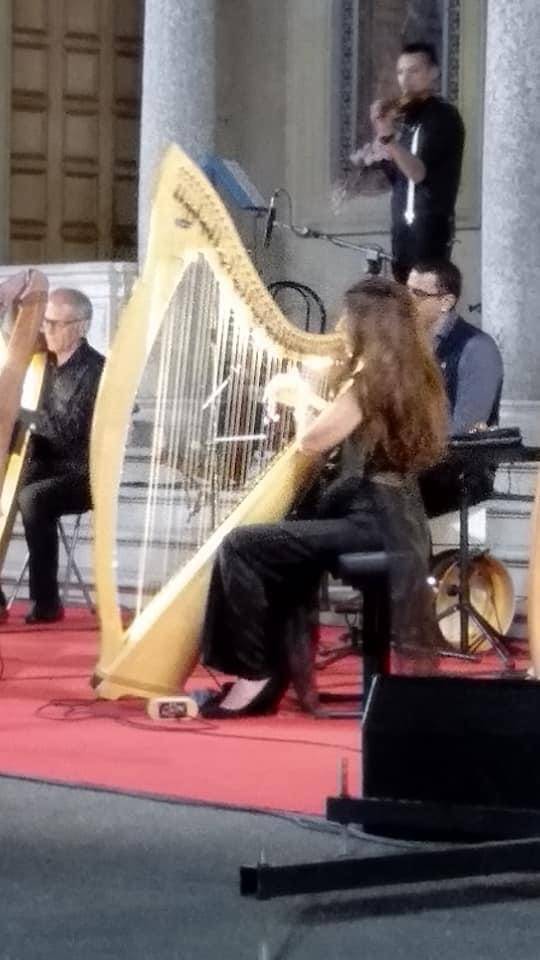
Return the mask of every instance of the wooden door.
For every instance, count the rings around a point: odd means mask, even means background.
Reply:
[[[12,0],[12,99],[11,138],[10,258],[12,263],[76,262],[98,260],[137,259],[137,188],[140,116],[142,0]]]

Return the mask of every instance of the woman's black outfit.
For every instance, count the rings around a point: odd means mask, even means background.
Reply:
[[[254,680],[282,673],[294,681],[301,698],[308,688],[310,615],[322,573],[331,569],[341,553],[388,550],[391,556],[392,629],[394,642],[415,654],[433,651],[437,630],[428,582],[429,531],[415,481],[390,474],[363,472],[358,465],[335,480],[319,498],[310,519],[287,519],[277,523],[239,527],[226,537],[218,551],[212,575],[202,638],[202,662],[223,672]]]

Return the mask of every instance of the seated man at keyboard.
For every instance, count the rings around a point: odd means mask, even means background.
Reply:
[[[499,348],[491,336],[463,319],[456,310],[461,292],[462,280],[460,271],[452,262],[442,260],[417,264],[410,272],[406,286],[415,298],[419,316],[433,342],[433,348],[444,378],[450,407],[452,435],[467,433],[480,425],[491,427],[498,423],[500,402],[503,380],[503,365]],[[452,463],[443,462],[424,472],[420,478],[420,488],[428,517],[435,517],[459,508],[461,467],[453,459]],[[490,496],[493,488],[495,468],[481,464],[467,475],[469,502],[473,505]]]
[[[64,515],[84,512],[91,507],[89,476],[89,438],[94,405],[104,361],[104,357],[89,345],[86,338],[92,315],[92,305],[84,293],[70,289],[57,289],[49,294],[43,325],[48,354],[40,411],[30,417],[31,440],[19,495],[19,502],[29,553],[29,589],[32,606],[26,618],[28,624],[55,622],[63,617],[58,584],[58,518]]]

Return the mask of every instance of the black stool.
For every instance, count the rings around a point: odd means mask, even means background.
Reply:
[[[346,584],[363,594],[363,644],[363,695],[319,692],[320,703],[329,703],[359,701],[365,703],[374,674],[388,673],[389,664],[391,623],[390,600],[389,554],[383,551],[345,554],[339,556],[332,573]],[[336,711],[323,709],[318,711],[320,716],[329,717],[361,717],[361,711],[342,710]]]
[[[346,628],[338,639],[337,644],[333,643],[328,650],[318,650],[316,661],[316,670],[321,671],[327,667],[351,655],[362,656],[362,607],[363,599],[359,592],[348,599],[331,604],[334,613],[343,615],[345,620]],[[329,609],[330,603],[319,609]]]

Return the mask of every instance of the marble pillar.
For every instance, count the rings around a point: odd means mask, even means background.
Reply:
[[[164,151],[171,142],[177,142],[193,159],[198,160],[213,148],[215,121],[215,0],[145,0],[140,160],[139,173],[139,263],[143,259],[146,243],[150,207],[157,168]]]
[[[0,216],[0,263],[6,263],[9,255],[10,177],[10,141],[11,119],[11,52],[12,30],[12,0],[0,0],[0,59],[2,75],[0,85],[0,129],[2,133],[2,150],[0,154],[0,208],[3,212]]]
[[[502,350],[505,365],[504,420],[519,422],[528,440],[540,443],[540,247],[540,167],[537,157],[540,134],[540,20],[537,0],[514,0],[510,3],[490,0],[488,6],[482,216],[482,274],[483,328],[494,335]]]

